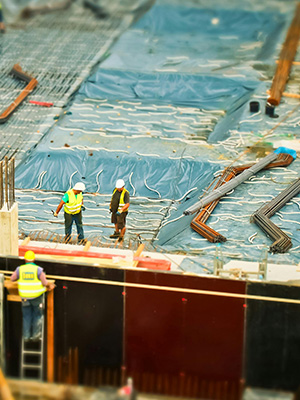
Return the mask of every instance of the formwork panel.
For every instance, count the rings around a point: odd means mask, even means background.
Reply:
[[[279,301],[271,301],[247,300],[247,310],[246,357],[245,367],[246,375],[246,386],[274,389],[289,390],[296,390],[299,385],[299,378],[300,362],[299,358],[300,346],[300,324],[299,320],[300,304],[296,304],[280,302],[280,299],[291,299],[300,300],[299,288],[294,286],[275,284],[247,283],[247,294],[260,296],[277,297]]]
[[[222,296],[197,294],[184,292],[184,288],[244,294],[245,282],[195,277],[136,271],[126,271],[126,282],[159,286],[183,288],[182,292],[173,292],[166,289],[158,290],[126,287],[124,352],[125,356],[126,375],[133,376],[139,390],[165,394],[212,398],[238,398],[240,383],[242,376],[244,321],[244,300]]]

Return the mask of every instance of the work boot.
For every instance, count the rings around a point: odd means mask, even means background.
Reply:
[[[120,237],[120,233],[115,231],[114,234],[110,235],[110,238],[114,239],[115,238],[119,238]]]

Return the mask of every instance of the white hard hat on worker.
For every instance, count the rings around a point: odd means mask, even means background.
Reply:
[[[125,185],[125,183],[123,179],[118,179],[116,182],[116,188],[119,189],[123,188]]]
[[[80,191],[84,191],[86,189],[85,184],[81,182],[78,182],[74,185],[73,190]]]

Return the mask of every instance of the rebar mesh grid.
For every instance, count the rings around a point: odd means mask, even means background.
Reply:
[[[55,118],[59,114],[71,95],[88,75],[95,64],[100,61],[116,38],[129,26],[133,19],[133,15],[118,12],[118,2],[116,2],[108,17],[104,19],[97,19],[93,13],[74,2],[69,9],[49,14],[38,15],[29,20],[18,23],[8,29],[6,34],[0,38],[0,51],[2,55],[0,59],[0,105],[2,112],[13,102],[24,87],[24,83],[8,75],[14,64],[19,63],[24,71],[37,79],[39,83],[36,89],[30,94],[28,98],[1,128],[0,133],[0,157],[16,155],[17,163],[22,160],[27,151],[40,141],[42,137],[55,122]],[[29,103],[29,100],[52,102],[54,107],[46,108]]]

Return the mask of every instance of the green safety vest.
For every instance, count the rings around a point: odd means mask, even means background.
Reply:
[[[38,266],[33,263],[26,263],[28,264],[21,265],[19,269],[19,273],[18,286],[19,295],[23,298],[34,298],[38,297],[44,293],[46,289],[38,278]]]
[[[68,197],[69,195],[69,199],[68,203],[65,203],[64,207],[64,211],[68,214],[76,214],[80,212],[81,210],[82,205],[83,197],[82,193],[77,194],[77,198],[75,195],[72,189],[68,191],[67,190]]]
[[[121,210],[124,206],[125,205],[124,198],[126,192],[129,192],[124,188],[122,191],[119,202],[118,211],[119,212],[121,212]],[[114,194],[117,190],[116,188],[113,193],[113,196]]]

